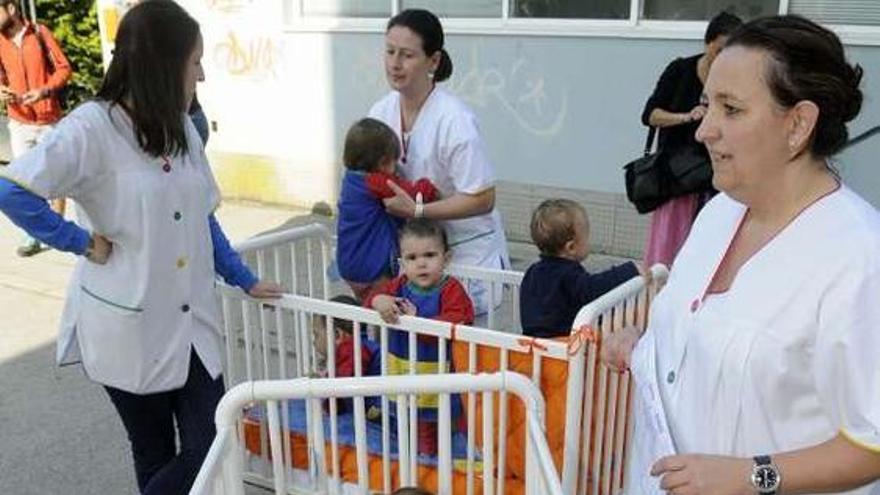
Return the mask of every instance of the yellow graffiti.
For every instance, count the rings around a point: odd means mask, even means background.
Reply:
[[[242,10],[252,2],[252,0],[205,0],[206,6],[210,9],[228,13],[234,13]]]
[[[235,76],[268,77],[277,77],[276,67],[280,58],[280,51],[275,41],[267,37],[258,37],[241,42],[234,32],[230,31],[225,40],[217,44],[214,49],[215,63],[229,74]]]

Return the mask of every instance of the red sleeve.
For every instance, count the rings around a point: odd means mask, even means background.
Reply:
[[[397,296],[401,287],[406,283],[406,278],[404,274],[399,276],[385,281],[380,284],[371,291],[364,299],[363,306],[368,309],[373,309],[372,306],[373,299],[378,295],[386,295]]]
[[[474,321],[474,309],[472,301],[459,281],[451,277],[441,291],[440,302],[440,312],[434,319],[447,322],[471,325]]]
[[[406,180],[400,177],[382,172],[372,172],[367,174],[365,180],[369,191],[378,199],[384,199],[395,196],[395,194],[386,182],[390,180],[406,191],[409,196],[414,199],[417,193],[422,193],[424,202],[430,202],[436,200],[438,196],[437,188],[427,179],[421,179],[413,183]]]
[[[354,346],[354,342],[353,338],[347,338],[336,347],[336,377],[351,377],[355,376]],[[365,345],[361,345],[362,374],[366,374],[367,368],[372,355]]]
[[[63,88],[71,78],[72,72],[71,66],[56,39],[49,29],[42,25],[38,25],[37,28],[46,48],[50,52],[46,55],[50,57],[55,69],[47,82],[46,87],[51,90],[57,90]]]
[[[336,352],[336,377],[350,377],[354,376],[354,343],[352,339],[346,339],[345,341],[337,345]]]
[[[414,185],[416,192],[420,192],[423,197],[423,202],[427,203],[435,201],[439,199],[439,191],[429,179],[423,178],[416,181]]]

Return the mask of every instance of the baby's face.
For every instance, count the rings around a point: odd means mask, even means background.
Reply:
[[[382,172],[392,175],[396,175],[396,167],[397,159],[390,155],[388,155],[380,161],[378,169]]]
[[[449,258],[449,253],[444,250],[442,240],[432,237],[422,237],[414,235],[406,235],[400,240],[401,260],[402,269],[408,280],[417,286],[425,289],[430,288],[439,283],[444,274],[444,270]]]

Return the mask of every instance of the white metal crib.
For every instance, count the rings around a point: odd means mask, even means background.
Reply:
[[[518,308],[520,273],[471,267],[455,267],[450,271],[457,276],[490,282],[490,291],[503,291],[505,304],[489,311],[489,326],[509,325],[508,332],[452,324],[404,316],[394,329],[409,332],[410,349],[420,334],[439,338],[440,362],[451,356],[453,344],[467,349],[454,364],[455,370],[473,375],[481,372],[477,350],[498,352],[500,373],[510,372],[515,356],[529,355],[531,382],[537,386],[543,381],[542,365],[566,368],[566,404],[547,404],[552,408],[564,407],[565,437],[554,468],[560,471],[563,494],[608,495],[622,492],[623,468],[629,440],[630,384],[628,375],[609,372],[598,360],[601,338],[626,325],[646,326],[650,300],[666,279],[666,268],[655,266],[653,283],[647,286],[641,278],[631,280],[580,310],[569,340],[526,339],[519,335]],[[380,344],[383,365],[381,375],[387,375],[386,360],[389,327],[372,311],[326,301],[334,282],[327,276],[333,239],[328,229],[314,225],[260,237],[237,246],[262,277],[281,281],[293,294],[271,303],[252,300],[237,290],[222,287],[227,365],[226,380],[230,388],[244,382],[271,380],[302,380],[317,373],[317,359],[312,326],[316,316],[329,319],[327,341],[332,342],[332,319],[346,319],[371,329],[372,338]],[[503,494],[510,493],[507,457],[508,403],[506,390],[496,391],[496,399],[483,401],[482,417],[484,430],[482,446],[477,445],[475,396],[484,391],[475,386],[464,391],[468,459],[463,464],[466,493]],[[330,400],[327,414],[306,407],[307,427],[304,433],[309,448],[308,461],[298,487],[288,471],[284,485],[292,493],[335,493],[342,490],[336,402]],[[234,454],[242,463],[241,479],[267,487],[278,486],[279,468],[270,466],[268,458],[288,468],[292,465],[290,430],[285,421],[273,428],[271,414],[258,417],[259,448],[239,449]],[[414,391],[434,391],[436,375],[416,375],[413,357],[407,400],[397,401],[398,472],[394,473],[401,484],[416,482],[419,459],[414,449],[416,414]],[[451,422],[448,393],[440,396],[438,475],[437,493],[452,493],[453,462],[449,449]],[[370,478],[363,398],[354,400],[354,418],[357,476],[348,483],[359,488],[354,493],[367,493]],[[385,413],[382,423],[381,489],[390,494],[393,478],[388,453],[393,424]],[[355,339],[355,377],[345,382],[368,384],[379,379],[364,376],[359,339]],[[333,347],[328,346],[327,374],[335,377]],[[279,404],[283,419],[289,417],[288,402]],[[330,437],[325,439],[323,421],[330,422]],[[270,440],[280,436],[281,455],[272,452],[279,445]],[[385,395],[382,410],[389,411],[389,401]],[[239,441],[244,435],[240,423],[236,434]],[[343,396],[342,392],[327,392],[333,397]],[[331,453],[324,457],[325,443]]]

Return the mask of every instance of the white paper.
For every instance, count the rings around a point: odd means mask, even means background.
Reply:
[[[649,475],[651,466],[659,459],[676,453],[661,397],[657,375],[656,358],[656,347],[652,331],[648,331],[641,339],[633,355],[632,372],[635,383],[637,395],[633,411],[637,427],[632,446],[632,454],[635,461],[629,468],[638,470],[627,475],[630,485],[626,487],[627,494],[654,495],[665,495],[666,492],[660,489],[659,484],[660,478]]]

